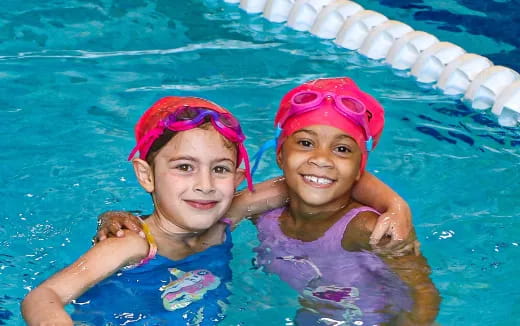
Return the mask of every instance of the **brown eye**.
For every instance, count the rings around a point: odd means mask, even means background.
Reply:
[[[227,173],[232,171],[227,167],[225,166],[217,166],[214,168],[214,172],[218,174],[222,174]]]
[[[347,153],[351,152],[350,148],[346,146],[338,146],[337,148],[336,146],[336,151],[340,152],[341,153]]]
[[[176,169],[180,170],[184,172],[189,172],[193,170],[193,167],[189,164],[181,164],[176,166]]]
[[[298,141],[298,143],[299,144],[304,147],[311,147],[312,145],[312,143],[310,141],[306,140],[302,140]]]

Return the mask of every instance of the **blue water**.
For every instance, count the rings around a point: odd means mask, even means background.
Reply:
[[[248,147],[252,153],[270,136],[271,122],[279,100],[286,90],[308,79],[327,76],[349,75],[384,104],[387,114],[387,123],[382,141],[370,159],[368,168],[409,200],[424,253],[433,269],[432,277],[443,298],[438,321],[441,325],[511,325],[520,319],[520,269],[515,261],[519,254],[520,207],[518,198],[520,143],[520,131],[499,126],[492,114],[469,110],[456,98],[448,97],[383,65],[313,37],[244,13],[236,6],[215,0],[171,1],[158,0],[22,1],[8,0],[0,8],[0,122],[1,150],[0,261],[0,325],[22,325],[18,304],[28,291],[89,248],[98,213],[111,209],[150,211],[149,197],[138,187],[126,157],[133,145],[132,126],[144,109],[160,97],[171,94],[204,96],[229,108],[239,117],[249,138]],[[384,1],[360,1],[361,5],[452,42],[501,64],[519,70],[520,7],[517,0]],[[225,325],[290,325],[298,304],[296,294],[274,276],[251,269],[252,249],[257,243],[253,226],[244,222],[235,233],[233,293]],[[279,174],[272,156],[261,164],[258,180]]]

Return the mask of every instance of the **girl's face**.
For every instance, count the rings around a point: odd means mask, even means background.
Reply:
[[[208,229],[220,219],[228,209],[234,196],[235,188],[243,178],[243,174],[238,171],[236,165],[237,154],[235,148],[226,144],[223,137],[211,126],[208,130],[196,128],[180,132],[173,137],[158,153],[154,160],[151,183],[152,187],[146,190],[152,193],[154,200],[156,212],[161,218],[165,218],[180,229],[176,232],[196,232]]]
[[[354,183],[360,178],[361,150],[355,141],[342,130],[326,125],[313,125],[297,131],[286,139],[277,157],[279,165],[284,172],[292,203],[321,210],[335,209],[349,202],[351,189]]]

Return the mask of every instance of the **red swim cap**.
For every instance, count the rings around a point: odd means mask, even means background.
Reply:
[[[344,96],[356,99],[365,106],[369,132],[372,137],[372,148],[375,148],[381,135],[384,125],[384,110],[380,103],[373,97],[359,89],[352,79],[345,77],[340,78],[326,78],[313,80],[305,83],[289,91],[282,99],[277,113],[275,119],[275,126],[281,128],[282,130],[277,146],[277,152],[279,152],[283,143],[288,136],[300,129],[313,125],[328,125],[342,130],[354,139],[362,151],[362,156],[360,168],[362,172],[366,165],[368,153],[366,150],[365,142],[368,140],[362,127],[356,122],[342,114],[337,110],[333,100],[325,100],[315,109],[304,113],[291,116],[286,120],[283,126],[278,126],[281,120],[291,108],[292,104],[291,100],[296,93],[307,91],[321,93],[332,93],[338,96]]]
[[[185,106],[202,107],[210,109],[220,113],[226,113],[231,114],[229,111],[210,101],[201,98],[193,97],[188,97],[168,96],[160,99],[151,106],[139,119],[135,127],[135,134],[136,142],[139,143],[142,137],[148,133],[149,131],[158,126],[159,122],[171,113]]]

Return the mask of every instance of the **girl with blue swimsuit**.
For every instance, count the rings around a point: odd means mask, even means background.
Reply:
[[[251,191],[252,186],[247,153],[243,143],[245,139],[238,122],[227,110],[207,100],[188,97],[166,97],[157,102],[143,114],[135,128],[137,145],[130,155],[129,160],[139,151],[139,157],[132,160],[134,171],[141,186],[152,196],[154,211],[142,222],[145,238],[132,233],[123,238],[112,238],[94,246],[72,264],[45,281],[27,295],[22,304],[23,317],[29,325],[72,325],[74,320],[93,325],[162,325],[185,324],[212,325],[223,318],[223,312],[229,291],[226,284],[232,278],[229,266],[231,243],[230,220],[224,217],[233,199],[236,186],[246,177]],[[72,319],[63,307],[74,300]],[[245,162],[246,170],[238,169],[241,161]]]

